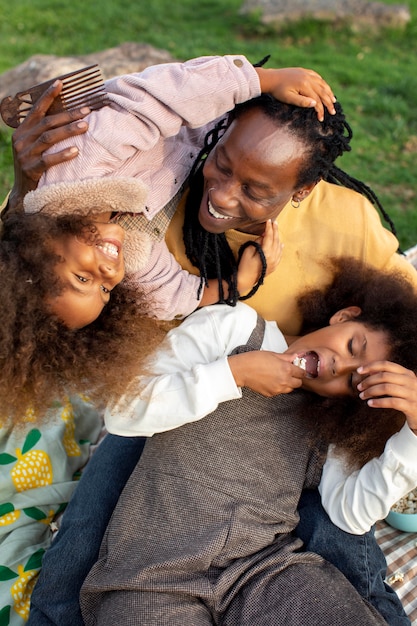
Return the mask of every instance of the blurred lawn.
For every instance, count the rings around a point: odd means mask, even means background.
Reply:
[[[417,0],[407,2],[414,18],[405,30],[355,33],[351,29],[307,21],[288,27],[278,35],[261,25],[255,17],[244,17],[237,15],[242,0],[153,0],[149,3],[126,0],[101,0],[100,5],[79,0],[20,0],[0,0],[0,73],[39,53],[63,55],[85,54],[119,45],[122,41],[138,41],[168,50],[175,58],[184,59],[207,54],[243,53],[254,62],[271,53],[270,67],[301,66],[314,68],[328,80],[342,104],[354,131],[353,152],[341,158],[338,164],[373,188],[396,223],[401,245],[404,249],[417,243],[417,180],[415,163],[417,152]],[[0,196],[4,195],[12,180],[9,131],[0,131]]]

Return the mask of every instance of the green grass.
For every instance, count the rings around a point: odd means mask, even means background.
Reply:
[[[308,20],[285,28],[278,34],[261,24],[256,16],[239,16],[240,0],[153,0],[149,3],[126,0],[102,0],[99,4],[76,0],[18,0],[11,4],[8,0],[0,0],[0,15],[6,16],[0,22],[0,73],[21,63],[34,54],[76,55],[90,53],[118,45],[124,41],[136,41],[167,50],[176,58],[184,59],[207,54],[243,53],[254,62],[271,53],[270,67],[301,66],[314,68],[328,80],[342,104],[354,131],[353,150],[342,158],[338,164],[373,188],[396,223],[401,245],[404,249],[417,243],[417,180],[415,164],[417,151],[417,0],[408,1],[413,18],[404,31],[386,30],[378,32],[355,32],[351,29]],[[10,132],[0,130],[0,196],[5,194],[13,178],[10,150]]]

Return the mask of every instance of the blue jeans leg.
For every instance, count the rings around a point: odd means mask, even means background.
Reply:
[[[112,435],[107,435],[97,449],[86,467],[63,516],[60,529],[50,548],[45,553],[40,574],[32,594],[28,626],[41,626],[53,624],[57,626],[84,626],[79,605],[79,593],[85,577],[97,559],[103,535],[121,492],[142,453],[147,438],[137,437],[131,438]]]
[[[366,600],[376,608],[390,626],[410,626],[411,622],[407,617],[398,596],[392,588],[383,581],[386,575],[386,560],[375,538],[373,530],[363,535],[353,535],[343,531],[333,524],[322,506],[318,490],[304,490],[299,504],[300,522],[296,530],[297,536],[303,540],[306,550],[319,554],[339,569]]]

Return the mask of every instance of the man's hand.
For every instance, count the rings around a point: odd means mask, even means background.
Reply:
[[[78,155],[78,150],[74,146],[50,155],[45,155],[45,151],[53,145],[64,139],[85,133],[88,128],[88,123],[82,120],[91,110],[86,107],[71,111],[66,111],[52,115],[47,115],[48,110],[54,100],[62,90],[62,82],[57,79],[45,92],[32,108],[27,116],[12,135],[12,145],[13,149],[15,182],[9,198],[6,215],[2,214],[2,220],[10,213],[23,210],[23,198],[27,192],[36,188],[39,180],[44,172],[50,167],[59,163],[73,159]]]

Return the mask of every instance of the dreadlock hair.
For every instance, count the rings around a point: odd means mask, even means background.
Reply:
[[[0,271],[2,278],[0,313],[1,322],[0,331],[0,424],[4,426],[24,424],[28,409],[40,421],[47,419],[49,407],[73,394],[85,393],[93,401],[106,402],[112,394],[121,395],[130,380],[141,371],[141,364],[161,339],[164,333],[158,322],[149,317],[153,302],[145,302],[138,293],[121,283],[112,290],[111,298],[96,321],[78,330],[68,329],[47,307],[46,298],[60,294],[63,288],[53,269],[60,258],[52,251],[51,243],[59,237],[77,234],[92,242],[96,236],[94,225],[84,218],[74,217],[55,218],[40,214],[21,214],[8,217],[0,244]]]
[[[300,334],[305,334],[326,326],[334,313],[348,306],[359,306],[362,312],[351,321],[364,323],[368,328],[384,332],[389,346],[389,360],[398,363],[417,374],[417,296],[414,285],[404,276],[396,272],[382,271],[349,257],[328,260],[333,273],[332,281],[323,289],[315,289],[306,293],[299,298],[298,303],[304,321]],[[370,407],[358,397],[326,398],[311,394],[306,409],[313,425],[313,432],[319,433],[328,444],[333,443],[347,456],[351,467],[358,467],[382,453],[386,442],[406,422],[403,413],[390,409],[377,409]]]
[[[364,183],[350,176],[334,164],[337,158],[351,149],[352,130],[346,120],[340,102],[335,103],[336,115],[330,115],[325,108],[324,122],[318,121],[316,111],[311,108],[302,108],[280,102],[267,93],[256,98],[236,106],[227,118],[223,119],[206,135],[204,145],[194,164],[190,175],[189,192],[186,203],[183,234],[187,257],[199,270],[201,278],[200,291],[209,278],[217,278],[219,282],[220,302],[234,306],[239,298],[237,287],[237,272],[238,264],[230,248],[224,233],[218,234],[209,233],[199,224],[198,213],[204,187],[203,167],[205,160],[232,122],[245,112],[256,108],[276,123],[277,127],[283,127],[306,146],[304,165],[299,172],[297,186],[307,185],[322,180],[343,186],[358,192],[379,208],[384,218],[389,224],[392,231],[396,236],[394,224],[382,206],[375,193]],[[222,283],[223,279],[228,284],[229,292],[228,299],[224,298]],[[260,280],[254,291],[262,284],[263,275]]]

